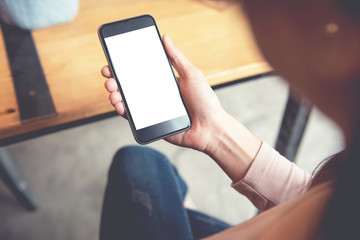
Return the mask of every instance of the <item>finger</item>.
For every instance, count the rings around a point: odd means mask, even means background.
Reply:
[[[184,77],[188,76],[189,73],[195,69],[197,69],[195,67],[185,56],[173,43],[170,38],[166,33],[163,37],[163,40],[166,51],[170,59],[172,64],[176,70],[179,74],[181,78]]]
[[[102,75],[107,78],[109,78],[113,77],[109,67],[107,64],[106,66],[104,66],[101,70]]]
[[[121,102],[122,102],[122,98],[119,92],[115,91],[114,91],[110,93],[109,98],[110,102],[114,107],[116,103]]]
[[[122,102],[122,98],[119,92],[115,91],[109,95],[110,104],[111,103],[113,105],[118,114],[127,119],[127,117],[123,101]]]
[[[110,78],[106,80],[104,86],[105,84],[105,87],[109,93],[111,93],[115,91],[118,91],[118,87],[116,82],[114,78]]]
[[[118,114],[127,119],[127,117],[123,102],[116,102],[118,103],[114,104],[114,107]]]

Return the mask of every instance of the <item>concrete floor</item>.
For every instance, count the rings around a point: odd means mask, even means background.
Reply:
[[[118,148],[131,144],[136,144],[132,136],[127,122],[119,117],[109,119],[63,131],[9,146],[8,149],[15,155],[16,161],[28,179],[39,206],[37,212],[29,212],[23,209],[0,180],[0,239],[8,240],[23,239],[63,239],[89,240],[98,238],[99,220],[108,167],[114,154]],[[230,187],[230,180],[209,157],[201,153],[171,145],[164,141],[160,141],[149,145],[165,153],[178,168],[180,172],[188,183],[191,197],[197,209],[233,224],[239,223],[253,216],[256,211],[249,201]],[[220,89],[216,91],[224,108],[243,123],[261,139],[271,145],[275,143],[287,96],[287,86],[279,77],[274,76],[261,79]],[[343,148],[343,140],[338,128],[318,111],[313,110],[296,162],[308,171],[312,171],[321,160]]]

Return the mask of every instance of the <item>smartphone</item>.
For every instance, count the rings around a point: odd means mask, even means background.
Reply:
[[[182,98],[175,75],[171,66],[171,63],[167,55],[157,26],[153,17],[149,15],[143,15],[101,25],[98,29],[98,35],[110,68],[119,88],[127,115],[135,140],[141,144],[146,144],[154,141],[186,130],[191,127],[191,120]]]

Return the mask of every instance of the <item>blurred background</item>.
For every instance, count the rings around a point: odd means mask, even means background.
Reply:
[[[98,239],[101,210],[108,170],[114,155],[119,148],[135,143],[127,121],[114,114],[103,85],[105,80],[100,76],[100,70],[106,61],[96,34],[96,29],[100,24],[150,12],[156,19],[162,33],[169,33],[173,40],[191,61],[202,70],[211,85],[228,85],[215,90],[224,108],[247,127],[259,138],[271,146],[275,145],[290,89],[281,77],[269,73],[273,71],[258,51],[239,1],[191,0],[105,0],[101,1],[93,0],[39,0],[25,1],[0,0],[1,34],[0,41],[0,144],[13,156],[12,161],[27,180],[37,205],[36,211],[28,211],[20,204],[9,190],[4,181],[0,180],[0,239],[9,240],[27,239],[82,240]],[[247,199],[231,188],[231,181],[211,159],[203,153],[171,145],[163,140],[148,145],[167,155],[187,182],[193,208],[233,224],[238,224],[254,216],[258,212]],[[343,137],[338,127],[315,108],[313,108],[295,160],[299,166],[311,172],[324,159],[342,149],[344,145]],[[109,116],[101,120],[85,124],[100,116]],[[240,83],[235,81],[249,77],[253,80]],[[69,129],[68,125],[81,125]],[[42,135],[42,131],[55,133]],[[6,144],[9,139],[12,144]]]
[[[127,122],[118,116],[12,145],[7,148],[15,155],[16,164],[20,166],[29,181],[38,205],[38,210],[30,213],[21,206],[0,180],[0,239],[97,239],[103,195],[106,183],[107,172],[113,156],[118,148],[135,143]],[[190,194],[194,208],[234,224],[239,223],[254,216],[256,210],[249,201],[230,187],[231,181],[209,157],[202,153],[170,145],[163,140],[149,145],[165,153],[176,166],[189,185]],[[261,139],[273,146],[277,137],[288,93],[288,87],[280,77],[270,76],[244,83],[233,85],[215,90],[224,108],[243,123]],[[313,108],[296,160],[297,164],[311,172],[321,160],[343,148],[342,135],[337,127],[317,110]]]

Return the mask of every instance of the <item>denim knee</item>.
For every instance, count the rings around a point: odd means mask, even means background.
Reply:
[[[160,181],[164,181],[171,176],[175,178],[175,180],[179,185],[183,198],[187,191],[187,186],[184,180],[179,175],[175,167],[173,166],[165,155],[151,148],[142,146],[126,146],[128,147],[121,148],[115,155],[109,171],[109,182],[116,183],[114,182],[120,183],[140,186],[147,187],[151,186],[153,184],[158,185]]]
[[[113,159],[109,172],[109,178],[117,177],[115,176],[140,177],[145,176],[158,171],[157,169],[171,166],[171,164],[165,155],[155,150],[148,147],[140,146],[128,146],[122,148],[118,150]]]

